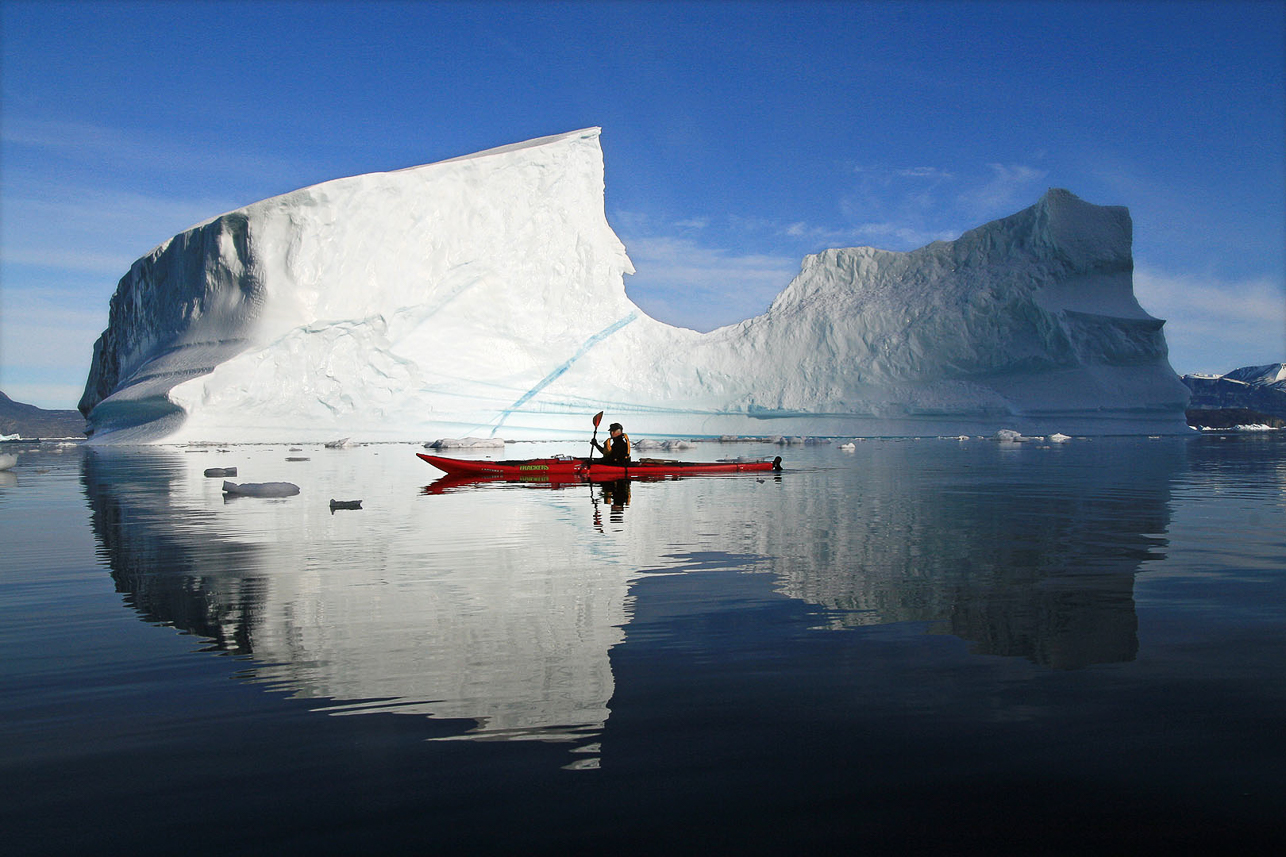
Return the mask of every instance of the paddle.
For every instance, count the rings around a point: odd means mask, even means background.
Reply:
[[[594,452],[596,448],[596,437],[597,429],[599,426],[604,415],[604,412],[599,411],[593,418],[593,423],[594,429],[593,438],[591,442],[591,449],[589,457],[592,461]]]
[[[594,509],[593,517],[595,526],[601,531],[601,517],[599,513],[598,502],[594,495],[593,483],[586,479]],[[592,463],[595,446],[597,430],[605,413],[600,411],[593,418],[594,431],[588,463]]]

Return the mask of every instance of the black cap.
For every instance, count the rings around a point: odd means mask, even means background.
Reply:
[[[612,431],[618,430],[618,429],[623,431],[623,426],[619,423],[612,423],[609,427],[609,432]]]

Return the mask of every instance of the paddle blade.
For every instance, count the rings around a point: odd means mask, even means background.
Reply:
[[[604,415],[604,412],[599,411],[593,418],[593,424],[596,430],[599,426]]]

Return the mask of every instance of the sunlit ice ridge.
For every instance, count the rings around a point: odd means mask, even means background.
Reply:
[[[1162,322],[1145,312],[1133,295],[1132,222],[1125,207],[1093,205],[1057,188],[1023,211],[907,253],[861,247],[829,250],[804,258],[800,272],[762,315],[706,333],[663,324],[640,310],[626,295],[623,276],[635,270],[606,218],[600,128],[589,128],[408,169],[337,179],[262,201],[208,220],[168,240],[134,263],[111,299],[108,327],[97,341],[81,405],[96,443],[271,442],[349,437],[360,442],[488,435],[512,440],[584,437],[590,414],[605,409],[637,435],[693,437],[731,435],[891,436],[995,432],[1106,434],[1184,433],[1188,392],[1169,364]]]

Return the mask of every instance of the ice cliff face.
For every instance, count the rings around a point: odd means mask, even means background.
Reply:
[[[1132,297],[1131,221],[1126,209],[1089,205],[1066,191],[1052,190],[1028,210],[906,254],[864,248],[831,250],[805,259],[801,272],[762,316],[705,334],[657,323],[629,302],[622,282],[632,263],[606,221],[599,129],[588,129],[406,170],[336,180],[257,203],[192,228],[137,261],[118,286],[80,405],[100,441],[303,440],[346,435],[368,440],[487,435],[518,439],[585,435],[589,414],[605,409],[637,435],[803,434],[830,435],[957,433],[1007,426],[1027,432],[1182,432],[1187,391],[1168,364],[1162,328]]]

